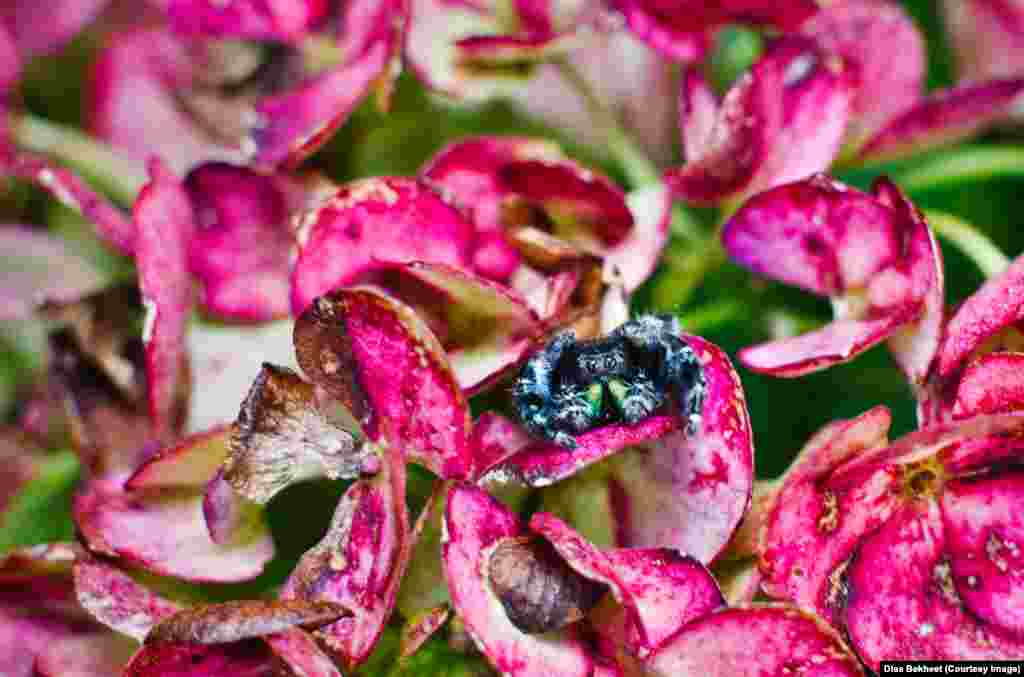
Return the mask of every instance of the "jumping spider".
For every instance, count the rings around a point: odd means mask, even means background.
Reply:
[[[649,315],[631,320],[604,337],[578,342],[571,332],[560,333],[527,362],[514,386],[514,398],[518,416],[529,431],[568,448],[576,447],[575,435],[615,422],[635,424],[650,416],[665,404],[670,395],[674,398],[690,435],[696,432],[707,388],[702,367],[694,351],[680,338],[677,319],[667,315]]]

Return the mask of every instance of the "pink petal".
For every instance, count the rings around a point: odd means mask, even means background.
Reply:
[[[88,86],[88,128],[93,134],[141,161],[147,161],[153,155],[159,155],[177,172],[183,173],[205,161],[241,159],[238,150],[220,144],[187,113],[180,108],[179,93],[191,86],[198,60],[188,44],[164,29],[137,29],[111,36],[91,68]]]
[[[647,664],[649,674],[658,677],[673,677],[686,674],[700,674],[709,677],[726,677],[739,674],[785,674],[790,671],[807,672],[830,677],[856,677],[864,675],[858,662],[845,646],[837,633],[813,614],[782,606],[756,605],[750,608],[722,610],[694,621],[656,651]]]
[[[1024,318],[1024,258],[1018,258],[1001,274],[989,280],[960,306],[948,323],[938,357],[936,368],[940,376],[947,377],[962,366],[974,352],[980,348],[985,341]]]
[[[125,483],[125,488],[131,491],[146,489],[172,488],[197,490],[203,488],[217,473],[228,452],[231,431],[228,426],[221,426],[186,438],[175,445],[163,449],[155,456],[139,467]]]
[[[264,566],[273,556],[273,543],[265,530],[246,541],[219,546],[211,540],[203,513],[201,495],[175,492],[137,493],[124,491],[116,478],[93,480],[74,500],[75,521],[90,549],[102,555],[120,557],[152,572],[193,581],[230,582],[250,579],[260,574]]]
[[[373,440],[384,439],[443,478],[465,478],[473,472],[474,464],[468,439],[470,426],[468,407],[463,393],[438,341],[417,314],[409,307],[372,286],[339,290],[318,300],[297,322],[295,339],[299,361],[307,375],[338,398],[362,421],[365,433]],[[336,365],[353,365],[352,373],[339,372]]]
[[[339,49],[350,58],[362,55],[374,46],[383,43],[400,42],[404,37],[409,11],[405,0],[353,0],[344,5],[337,20],[338,27],[336,33]]]
[[[140,641],[144,639],[154,625],[178,612],[181,607],[146,588],[124,572],[99,559],[86,556],[75,561],[73,572],[77,599],[84,609],[100,622],[118,632]]]
[[[343,677],[341,673],[330,658],[323,652],[310,634],[298,628],[292,628],[285,632],[269,635],[264,638],[274,653],[287,664],[292,673],[298,677]]]
[[[725,605],[717,584],[707,569],[694,559],[671,549],[619,549],[601,552],[566,524],[549,513],[535,513],[530,522],[530,529],[544,536],[573,569],[586,577],[609,585],[619,603],[625,607],[629,618],[630,650],[642,658],[689,622]]]
[[[403,263],[414,261],[446,264],[465,268],[469,262],[474,231],[473,225],[458,211],[424,183],[402,178],[378,178],[362,180],[342,187],[303,219],[299,233],[300,250],[292,274],[292,310],[297,315],[306,309],[314,298],[338,287],[353,284],[385,263]]]
[[[108,0],[56,0],[45,5],[19,0],[14,0],[0,9],[0,24],[4,24],[16,40],[18,51],[28,56],[49,53],[59,49],[96,18],[108,3]]]
[[[227,4],[213,0],[170,0],[167,11],[170,23],[174,30],[183,35],[240,39],[293,41],[300,39],[313,24],[324,17],[327,11],[327,2],[323,0],[274,0],[259,2],[252,0],[233,0]]]
[[[950,544],[944,528],[942,511],[936,501],[916,501],[908,504],[882,527],[864,539],[846,574],[848,593],[844,620],[851,644],[868,667],[877,671],[881,660],[979,660],[1005,659],[1021,655],[1023,642],[976,618],[966,609],[956,589],[948,557]]]
[[[897,507],[898,490],[892,478],[884,471],[870,473],[861,485],[841,486],[829,479],[832,473],[845,462],[886,446],[891,416],[885,407],[877,407],[854,419],[829,424],[810,439],[782,480],[782,486],[768,506],[763,525],[758,534],[762,588],[769,595],[813,610],[829,619],[832,613],[831,603],[837,590],[836,572],[851,555],[859,540],[886,521]]]
[[[679,429],[647,444],[645,449],[628,451],[615,457],[611,482],[618,528],[617,543],[626,547],[672,547],[707,564],[716,558],[733,535],[750,504],[754,473],[753,442],[743,390],[738,375],[721,349],[698,337],[682,335],[702,361],[707,390],[698,433],[692,436]],[[713,512],[706,509],[709,505],[715,505]]]
[[[860,158],[873,161],[891,160],[943,146],[950,145],[979,133],[988,127],[1010,119],[1020,106],[1021,96],[1024,91],[1024,79],[1008,79],[959,86],[949,90],[932,94],[910,109],[890,120],[867,141],[860,152]]]
[[[224,472],[222,468],[207,484],[203,496],[202,511],[211,540],[217,545],[228,546],[235,542],[247,540],[264,528],[263,512],[260,504],[250,500],[234,490],[232,486],[224,479]]]
[[[12,428],[0,428],[0,462],[6,468],[0,482],[0,516],[5,512],[10,502],[20,491],[24,485],[36,476],[37,466],[45,457],[45,449],[22,432]],[[0,518],[0,525],[6,526],[7,518]]]
[[[254,162],[261,166],[272,167],[282,164],[296,166],[328,140],[335,131],[342,126],[356,107],[368,93],[374,81],[383,74],[390,59],[388,45],[377,44],[351,63],[333,69],[286,93],[265,98],[256,105],[257,121],[250,130],[251,140],[255,147]]]
[[[888,120],[917,103],[924,88],[926,59],[924,38],[911,18],[898,4],[882,0],[842,0],[826,6],[801,25],[800,32],[814,39],[826,50],[842,56],[851,66],[856,82],[851,109],[853,124],[846,137],[856,144]]]
[[[493,412],[484,412],[474,423],[470,441],[474,455],[478,463],[478,476],[484,476],[489,469],[501,463],[532,444],[533,440],[523,428],[513,421]]]
[[[150,414],[155,431],[163,430],[168,424],[167,417],[173,404],[182,357],[185,353],[185,335],[192,297],[190,280],[187,267],[187,245],[195,231],[193,212],[187,194],[177,179],[158,159],[150,163],[150,181],[139,194],[133,209],[133,220],[137,233],[135,252],[140,288],[146,310],[143,338],[146,348],[146,367]]]
[[[236,677],[271,677],[274,673],[273,656],[265,643],[257,639],[243,642],[219,645],[207,645],[195,643],[172,643],[146,644],[134,655],[123,673],[124,677],[211,677],[225,675]]]
[[[0,225],[0,258],[6,262],[3,272],[3,286],[0,290],[0,320],[24,319],[30,316],[37,306],[45,301],[70,302],[98,291],[103,283],[102,276],[84,260],[66,247],[63,241],[43,231],[13,224]]]
[[[970,81],[981,81],[1017,75],[1024,71],[1024,15],[1017,4],[1003,0],[946,0],[942,5],[948,34],[956,51],[959,79]]]
[[[135,649],[134,643],[124,637],[107,633],[91,633],[76,636],[60,638],[47,645],[36,658],[32,673],[33,677],[105,677],[120,673]]]
[[[322,630],[322,638],[331,650],[341,656],[347,669],[353,669],[369,656],[393,610],[399,585],[409,558],[409,525],[405,505],[405,467],[401,455],[394,450],[386,450],[384,468],[374,479],[358,481],[350,487],[339,504],[327,533],[319,543],[305,553],[285,585],[282,597],[336,602],[351,610],[353,615]]]
[[[751,194],[825,170],[838,154],[849,112],[852,86],[841,62],[819,50],[812,40],[791,36],[774,42],[755,66],[736,83],[723,100],[714,127],[704,133],[700,156],[688,150],[686,166],[668,171],[666,179],[673,193],[690,201],[702,204],[714,204],[725,198]]]
[[[957,418],[967,418],[980,414],[996,414],[1024,409],[1024,354],[998,352],[984,355],[969,364],[959,381],[953,414]]]
[[[707,155],[709,143],[712,141],[719,112],[719,102],[717,96],[701,73],[695,68],[687,68],[683,71],[680,86],[679,111],[679,128],[681,133],[684,155],[688,163]]]
[[[514,515],[481,489],[464,484],[453,487],[448,496],[444,527],[445,538],[442,545],[442,558],[453,604],[477,646],[499,671],[512,677],[588,677],[593,667],[583,645],[566,630],[546,634],[542,637],[523,633],[509,619],[501,603],[487,582],[486,566],[494,547],[505,539],[525,535]]]
[[[135,246],[136,227],[123,213],[100,194],[94,191],[74,173],[55,164],[40,156],[24,153],[19,153],[6,157],[0,156],[0,173],[6,173],[36,184],[50,193],[65,206],[79,213],[94,224],[101,239],[122,253],[131,254]]]
[[[190,172],[184,183],[198,220],[196,233],[189,245],[189,268],[204,286],[202,300],[207,309],[229,319],[260,322],[287,316],[289,312],[289,261],[292,245],[288,222],[289,214],[284,185],[275,177],[256,173],[248,169],[223,163],[211,163],[199,166]]]

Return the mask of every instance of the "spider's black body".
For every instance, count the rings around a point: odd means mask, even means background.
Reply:
[[[561,333],[526,363],[516,383],[514,393],[518,416],[530,431],[569,448],[576,446],[575,435],[616,421],[634,425],[653,414],[671,398],[675,400],[690,432],[695,432],[707,387],[701,365],[693,351],[679,336],[678,322],[670,316],[644,316],[626,323],[607,336],[578,342],[572,333]]]

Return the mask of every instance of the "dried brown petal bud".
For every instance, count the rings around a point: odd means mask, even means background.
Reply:
[[[502,604],[510,621],[519,629],[528,633],[543,633],[556,630],[579,620],[597,603],[607,590],[606,586],[584,578],[570,568],[546,541],[509,537],[496,546],[487,564],[489,582]]]
[[[146,644],[165,642],[189,642],[203,644],[223,644],[278,633],[296,626],[308,629],[314,629],[334,622],[349,614],[348,610],[342,605],[330,602],[316,602],[301,600],[237,600],[222,603],[205,605],[181,611],[155,625],[146,637]]]
[[[365,467],[374,460],[372,450],[357,444],[354,434],[331,421],[317,405],[314,386],[287,368],[264,364],[242,406],[232,434],[230,455],[225,464],[225,478],[235,490],[254,501],[264,503],[279,491],[294,482],[315,477],[326,476],[332,479],[357,477]]]

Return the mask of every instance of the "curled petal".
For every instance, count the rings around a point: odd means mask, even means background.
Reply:
[[[300,363],[314,382],[333,393],[340,393],[346,406],[360,419],[367,435],[374,440],[384,439],[443,478],[466,477],[473,473],[474,463],[469,445],[470,418],[465,397],[439,343],[420,317],[409,307],[374,287],[344,288],[317,300],[296,324],[296,347]],[[353,365],[352,372],[339,371],[339,365]]]
[[[292,673],[297,677],[344,677],[331,659],[321,650],[316,641],[310,634],[299,628],[294,627],[285,631],[264,637],[264,639],[276,655],[287,664]]]
[[[474,423],[470,441],[474,455],[478,462],[478,476],[484,476],[489,468],[493,468],[527,447],[534,442],[527,431],[513,421],[493,412],[484,412]]]
[[[293,627],[312,629],[333,623],[348,614],[343,606],[331,602],[296,600],[239,600],[213,604],[207,604],[180,611],[162,620],[154,626],[145,638],[147,644],[175,642],[183,642],[203,644],[224,644],[281,632]]]
[[[168,425],[167,418],[173,404],[181,362],[185,351],[185,335],[192,294],[187,265],[187,245],[195,230],[193,212],[188,196],[178,179],[157,159],[150,166],[150,181],[137,198],[133,210],[133,220],[136,230],[135,254],[140,287],[146,312],[143,340],[146,350],[146,367],[150,414],[155,430],[160,431]]]
[[[6,157],[0,156],[0,173],[5,173],[34,183],[50,193],[60,202],[95,224],[98,236],[121,253],[131,254],[135,248],[136,226],[123,213],[103,196],[89,187],[81,178],[71,171],[57,165],[42,157],[25,153],[17,153]]]
[[[255,106],[256,121],[250,132],[250,140],[254,148],[254,162],[261,166],[272,167],[282,164],[295,166],[318,149],[348,118],[351,113],[367,94],[374,81],[383,74],[391,58],[387,45],[377,44],[358,57],[355,61],[335,68],[291,91],[264,99]]]
[[[29,316],[38,305],[47,301],[67,302],[79,299],[99,290],[103,282],[102,276],[90,265],[67,248],[62,241],[42,231],[13,224],[0,225],[0,256],[6,263],[3,272],[3,285],[0,289],[0,321],[23,319]]]
[[[89,548],[99,554],[122,558],[155,573],[196,581],[227,582],[246,580],[257,576],[273,555],[273,543],[265,529],[242,541],[220,546],[211,540],[203,513],[202,495],[176,492],[142,493],[125,491],[116,478],[94,480],[75,498],[73,507],[75,520]]]
[[[989,280],[962,304],[947,325],[943,342],[940,348],[936,367],[940,376],[948,376],[961,367],[974,352],[988,339],[1024,318],[1024,258],[1017,258],[1004,273]]]
[[[674,194],[699,204],[714,204],[725,198],[751,194],[825,170],[838,153],[849,114],[851,83],[843,63],[820,49],[809,39],[791,36],[774,42],[759,62],[734,85],[723,100],[713,127],[708,132],[705,123],[699,156],[687,149],[687,164],[682,168],[670,170],[665,178]]]
[[[498,670],[512,677],[546,677],[552,675],[563,677],[585,677],[591,674],[592,666],[584,646],[566,628],[539,636],[525,633],[512,623],[495,591],[489,586],[488,565],[495,548],[508,539],[525,536],[514,515],[484,491],[472,486],[462,484],[451,488],[444,518],[444,540],[442,546],[442,557],[453,604],[478,647]]]
[[[856,81],[851,108],[852,124],[846,138],[856,144],[887,121],[917,103],[923,90],[927,64],[924,39],[911,17],[898,4],[880,0],[843,0],[825,6],[800,26],[800,32],[812,38],[826,50],[841,55],[850,66]]]
[[[139,467],[124,485],[128,490],[135,490],[156,488],[201,489],[215,475],[228,453],[230,430],[225,425],[199,434],[188,437],[176,445],[165,449]]]
[[[630,450],[614,458],[611,485],[618,528],[617,543],[625,547],[671,547],[694,557],[706,565],[721,553],[737,528],[750,503],[754,476],[753,440],[743,391],[738,375],[722,350],[698,337],[683,335],[702,363],[707,390],[697,434],[690,434],[678,429],[645,445],[645,449]]]
[[[680,86],[679,115],[679,126],[685,158],[689,162],[705,156],[708,151],[708,146],[714,136],[716,121],[719,116],[719,102],[715,93],[707,81],[697,69],[688,68],[683,71]]]
[[[195,236],[189,244],[189,268],[204,286],[202,301],[206,308],[223,317],[260,322],[286,316],[289,312],[289,257],[293,243],[287,225],[289,215],[284,187],[279,179],[223,163],[210,163],[199,166],[190,172],[184,182],[198,219]]]
[[[632,293],[654,272],[668,238],[671,219],[671,195],[664,186],[658,185],[632,192],[627,197],[627,203],[634,218],[634,225],[624,240],[609,250],[604,261],[604,279],[619,279],[627,293]]]
[[[1017,75],[1024,69],[1024,17],[1019,6],[999,0],[947,0],[942,3],[948,33],[956,51],[958,71],[961,80],[980,81]]]
[[[695,674],[723,677],[738,674],[778,674],[790,671],[808,671],[832,677],[858,677],[864,675],[856,658],[849,652],[836,632],[812,614],[782,606],[756,605],[748,608],[722,610],[708,615],[686,626],[674,637],[660,647],[647,663],[650,674],[662,677]]]
[[[33,677],[106,677],[113,674],[120,674],[135,649],[135,643],[124,637],[109,633],[97,632],[60,638],[48,644],[44,650],[36,657],[32,673]]]
[[[410,545],[409,525],[405,505],[405,466],[401,454],[389,449],[382,471],[371,480],[361,480],[352,485],[339,503],[327,533],[319,543],[305,553],[286,583],[282,594],[283,598],[331,601],[351,610],[353,615],[323,629],[320,636],[332,651],[340,656],[348,669],[353,669],[369,656],[393,610],[399,585],[408,562]]]
[[[301,38],[307,29],[326,14],[328,4],[323,0],[272,0],[268,2],[254,2],[250,0],[235,0],[226,4],[210,0],[171,0],[166,11],[173,29],[182,35],[243,39],[293,41]]]
[[[354,435],[328,419],[316,400],[314,387],[289,370],[266,363],[246,397],[231,436],[231,452],[225,465],[225,477],[232,487],[251,500],[264,503],[286,486],[302,480],[325,476],[334,479],[356,477],[370,460],[365,449],[357,449]]]
[[[994,414],[1024,409],[1024,354],[1000,352],[985,355],[972,362],[965,370],[958,384],[953,414],[955,418],[966,418],[980,414]]]
[[[724,600],[713,577],[707,569],[694,559],[671,549],[617,549],[601,552],[563,522],[549,513],[537,513],[531,518],[530,529],[546,537],[571,567],[584,576],[609,586],[628,614],[630,652],[643,657],[689,622],[723,606]]]
[[[18,1],[5,4],[0,10],[0,24],[5,24],[16,42],[19,51],[27,55],[35,55],[49,53],[59,49],[96,18],[107,4],[109,0],[57,0],[44,6],[35,3]]]
[[[305,310],[313,299],[337,287],[354,284],[378,269],[382,264],[421,261],[467,268],[475,228],[463,215],[424,183],[402,178],[376,178],[362,180],[343,186],[302,219],[299,232],[300,251],[292,273],[292,309],[297,315]]]
[[[78,559],[73,566],[73,573],[77,600],[94,618],[116,631],[141,642],[154,625],[180,611],[181,607],[144,587],[124,572],[97,558],[86,556]]]
[[[865,144],[860,153],[860,158],[874,161],[890,160],[951,144],[974,135],[988,127],[1010,119],[1019,108],[1024,88],[1024,79],[1005,79],[976,84],[967,84],[929,96],[913,107],[892,119],[875,133]]]

